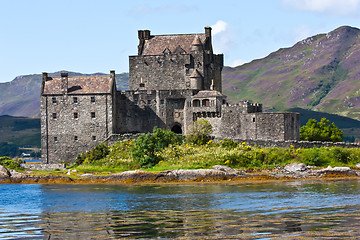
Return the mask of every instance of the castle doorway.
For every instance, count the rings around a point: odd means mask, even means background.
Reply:
[[[171,129],[171,131],[177,134],[182,134],[182,129],[180,125],[179,124],[175,124]]]

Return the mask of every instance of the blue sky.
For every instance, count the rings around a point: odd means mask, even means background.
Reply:
[[[225,66],[235,66],[259,58],[264,57],[280,48],[293,46],[297,41],[316,34],[329,32],[344,25],[360,28],[360,0],[225,0],[221,1],[203,0],[192,1],[160,0],[134,0],[130,1],[110,0],[0,0],[0,82],[10,81],[19,75],[66,70],[85,73],[108,72],[113,69],[118,73],[128,71],[128,56],[137,54],[137,29],[148,29],[154,34],[202,33],[205,26],[213,26],[213,45],[215,53],[225,53]]]

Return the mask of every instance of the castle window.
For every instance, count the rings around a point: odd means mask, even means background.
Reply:
[[[162,105],[164,104],[164,100],[162,98],[160,101],[161,106]]]
[[[186,74],[187,76],[190,75],[190,71],[187,67],[186,69]]]
[[[53,120],[54,119],[58,118],[57,117],[57,114],[56,113],[52,113]]]
[[[77,141],[78,140],[78,136],[74,136],[74,141]]]
[[[145,87],[145,84],[144,83],[140,83],[139,86],[141,87]]]
[[[91,112],[91,118],[95,118],[95,112]]]
[[[253,122],[255,122],[255,118],[253,118]]]
[[[78,98],[77,97],[73,97],[73,103],[78,103]]]
[[[151,100],[147,100],[147,104],[150,105],[151,104]]]
[[[52,103],[55,104],[57,103],[56,97],[52,97]]]
[[[96,136],[92,136],[92,140],[96,141],[94,140],[96,140]]]
[[[136,99],[134,102],[134,105],[138,105],[138,101]]]
[[[58,138],[56,137],[54,137],[54,142],[57,142],[58,140]]]
[[[193,106],[196,107],[200,107],[200,100],[197,100],[197,99],[193,101]]]
[[[211,100],[211,106],[215,106],[215,100]]]
[[[74,119],[77,119],[78,117],[78,113],[76,112],[74,112]]]
[[[95,103],[95,97],[93,95],[91,98],[91,103]]]
[[[202,106],[205,107],[209,107],[210,105],[209,99],[205,99],[203,100],[202,101]]]

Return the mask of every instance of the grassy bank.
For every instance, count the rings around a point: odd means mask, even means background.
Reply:
[[[353,167],[360,162],[360,149],[356,148],[345,149],[337,147],[327,148],[297,149],[293,147],[284,149],[276,148],[262,148],[249,146],[244,143],[236,143],[230,140],[226,140],[219,142],[210,141],[203,145],[193,145],[186,143],[166,147],[161,150],[154,153],[159,161],[155,166],[145,168],[148,171],[158,171],[180,169],[206,169],[219,164],[238,169],[266,169],[278,167],[294,162],[303,163],[307,165],[320,167],[335,166],[346,166]],[[122,141],[108,147],[106,157],[89,161],[85,160],[82,164],[73,167],[80,171],[120,171],[141,169],[141,165],[138,159],[133,156],[131,150],[136,143],[133,141]]]

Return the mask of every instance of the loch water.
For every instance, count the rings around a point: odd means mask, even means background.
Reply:
[[[125,238],[156,239],[178,238],[187,239],[360,239],[360,180],[322,181],[308,181],[253,183],[154,184],[131,185],[41,184],[0,184],[0,239],[121,239]]]

